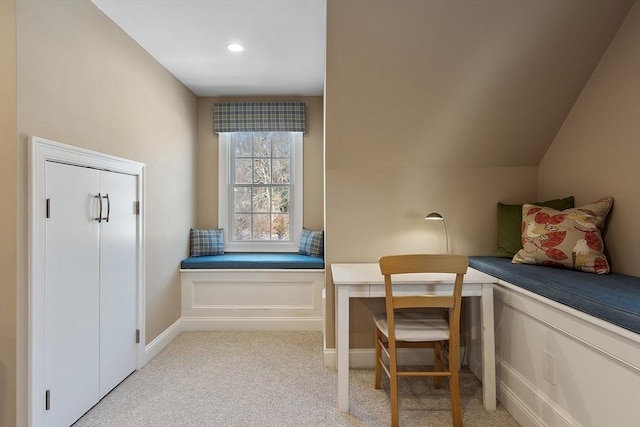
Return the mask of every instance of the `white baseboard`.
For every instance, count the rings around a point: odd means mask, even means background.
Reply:
[[[143,367],[145,365],[164,349],[182,330],[181,319],[179,319],[176,321],[153,340],[145,346],[145,352],[144,356]]]
[[[328,368],[335,369],[337,368],[336,359],[336,350],[334,349],[326,348],[326,345],[323,351],[323,356],[324,366]]]
[[[547,396],[517,371],[503,361],[498,360],[498,399],[507,410],[521,426],[537,426],[550,425],[562,427],[580,426],[580,423]]]
[[[497,379],[497,398],[500,403],[515,420],[523,427],[537,427],[546,425],[526,404],[522,399],[518,396],[503,382]]]
[[[263,330],[313,331],[322,331],[323,326],[323,322],[322,318],[276,318],[272,317],[260,318],[230,318],[182,317],[182,331],[212,331],[233,330],[240,331]]]

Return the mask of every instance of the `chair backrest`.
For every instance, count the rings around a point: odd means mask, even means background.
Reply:
[[[403,308],[449,308],[449,322],[451,327],[457,328],[459,323],[460,308],[463,279],[468,267],[468,257],[461,255],[414,254],[412,255],[398,255],[384,256],[379,259],[380,269],[385,278],[385,297],[388,322],[391,334],[394,328],[394,321],[393,310]],[[455,274],[455,280],[451,294],[445,295],[417,295],[405,296],[393,294],[393,276],[410,273],[448,273]]]

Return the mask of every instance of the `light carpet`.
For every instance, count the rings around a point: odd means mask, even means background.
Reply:
[[[388,426],[390,422],[388,383],[384,378],[382,390],[374,390],[374,370],[350,370],[350,413],[343,413],[337,410],[337,371],[323,366],[322,334],[318,332],[260,332],[217,331],[213,332],[183,332],[142,369],[133,373],[81,418],[74,426],[152,427],[175,426],[195,427],[218,426],[232,427],[319,426]],[[435,391],[431,378],[402,378],[399,385],[400,399],[400,425],[405,426],[451,426],[448,380],[443,381],[443,388]],[[482,389],[480,381],[467,370],[461,373],[461,394],[465,426],[515,427],[519,424],[499,405],[496,411],[485,411],[482,406]]]

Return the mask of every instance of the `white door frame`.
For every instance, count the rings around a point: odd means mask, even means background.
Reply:
[[[145,284],[144,267],[145,169],[145,164],[33,136],[29,144],[29,160],[28,185],[29,193],[28,220],[29,224],[28,293],[28,426],[44,425],[45,367],[44,349],[45,325],[44,313],[45,231],[46,202],[45,193],[45,166],[47,161],[51,161],[138,176],[137,182],[140,205],[140,213],[137,217],[137,284],[136,319],[137,327],[140,331],[140,342],[137,348],[137,370],[143,366],[145,359]]]

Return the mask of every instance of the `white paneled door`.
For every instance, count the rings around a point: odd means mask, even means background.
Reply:
[[[103,195],[103,209],[108,220],[102,220],[100,232],[100,399],[117,385],[136,368],[136,243],[136,213],[134,203],[137,199],[137,177],[129,175],[101,171],[100,176],[101,197]]]
[[[47,203],[47,216],[45,224],[45,346],[46,426],[68,426],[74,422],[136,368],[136,333],[137,225],[135,205],[137,198],[137,176],[47,161],[45,171],[45,188]]]
[[[90,217],[96,214],[97,199],[92,199],[99,185],[99,175],[97,170],[47,162],[46,173],[46,196],[49,201],[49,216],[46,220],[45,324],[45,374],[48,393],[46,419],[47,426],[68,426],[98,401],[99,386],[99,337],[97,333],[99,326],[99,261],[99,224]]]

